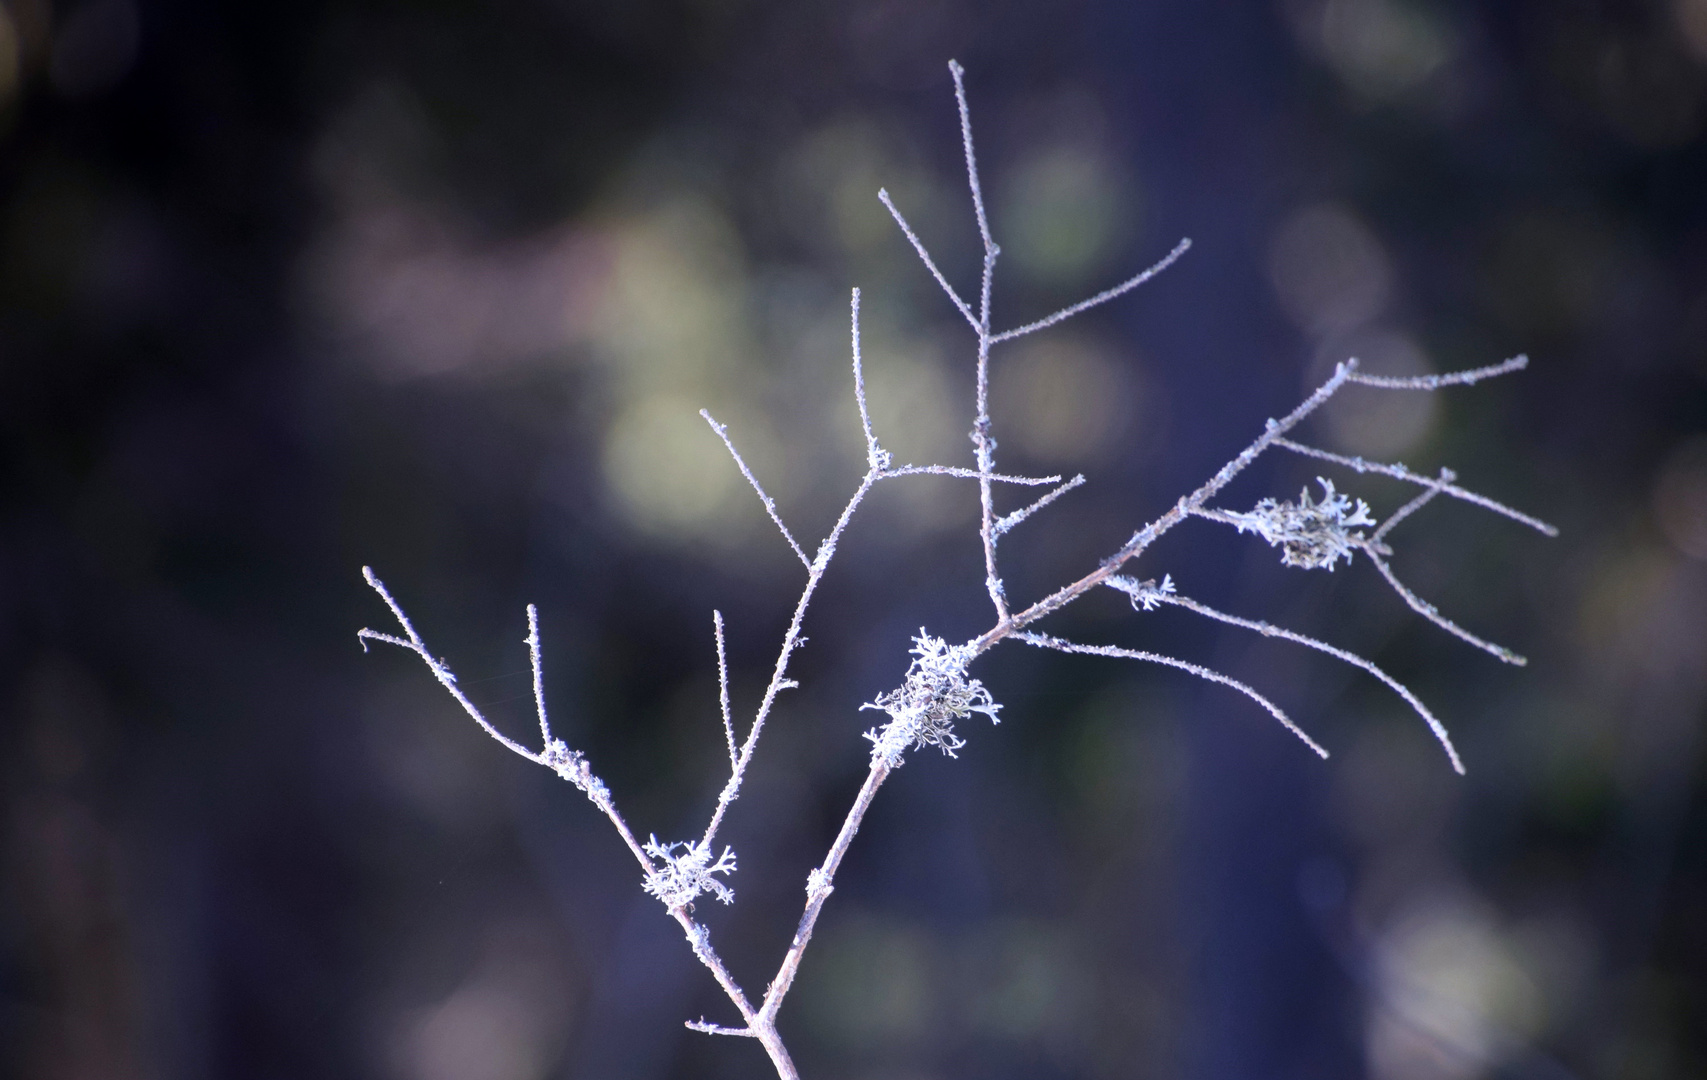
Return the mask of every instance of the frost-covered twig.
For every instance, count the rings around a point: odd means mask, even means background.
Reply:
[[[1359,373],[1353,377],[1352,382],[1379,388],[1429,391],[1448,386],[1469,386],[1483,380],[1523,370],[1528,364],[1528,356],[1520,354],[1498,364],[1477,368],[1448,373],[1401,377],[1387,376]]]
[[[718,660],[720,711],[725,731],[727,747],[732,770],[739,766],[739,757],[736,745],[729,692],[728,674],[723,621],[720,611],[714,611],[714,626]]]
[[[768,514],[802,564],[810,567],[811,563],[799,544],[783,522],[774,501],[765,491],[735,447],[726,427],[715,420],[707,410],[703,409],[699,413],[722,440],[743,475],[759,496]]]
[[[1373,545],[1381,545],[1385,537],[1394,527],[1429,503],[1444,490],[1443,486],[1456,479],[1456,474],[1450,469],[1444,467],[1440,469],[1437,485],[1432,486],[1403,505],[1380,524],[1368,540]]]
[[[1478,637],[1440,613],[1435,605],[1423,600],[1402,583],[1386,561],[1373,550],[1366,550],[1367,555],[1387,582],[1411,609],[1451,634],[1507,663],[1524,667],[1528,662],[1525,657],[1497,644]]]
[[[1464,489],[1442,479],[1438,480],[1415,473],[1401,463],[1385,463],[1369,461],[1361,457],[1338,454],[1286,439],[1277,439],[1275,445],[1302,455],[1342,465],[1360,473],[1373,472],[1438,490],[1455,498],[1477,505],[1530,527],[1550,537],[1558,536],[1557,527],[1484,496]]]
[[[879,188],[878,198],[888,210],[931,274],[970,325],[977,330],[979,322],[965,302],[948,282],[929,255],[927,250],[899,210],[893,203],[886,189]]]
[[[941,465],[904,465],[886,469],[877,475],[879,479],[918,475],[935,475],[969,479],[987,480],[991,482],[1020,486],[1040,486],[1061,483],[1061,476],[1033,477],[1016,476],[994,473],[981,473],[977,470]]]
[[[1421,700],[1404,685],[1373,663],[1356,654],[1315,638],[1259,620],[1252,620],[1220,611],[1176,592],[1146,594],[1145,598],[1138,595],[1140,584],[1124,578],[1112,577],[1105,583],[1132,595],[1136,606],[1140,600],[1154,596],[1155,602],[1180,606],[1215,620],[1293,642],[1320,651],[1366,671],[1384,683],[1410,705],[1425,721],[1444,749],[1455,771],[1462,775],[1466,771],[1446,729]]]
[[[994,534],[999,537],[1012,529],[1034,513],[1048,505],[1067,492],[1085,483],[1085,478],[1081,473],[1069,480],[1032,503],[998,519],[992,526]]]
[[[1008,341],[1058,324],[1084,311],[1112,300],[1147,282],[1167,269],[1188,251],[1192,243],[1189,238],[1182,238],[1164,258],[1122,283],[1043,318],[1014,329],[995,334],[992,339],[992,344]]]
[[[1177,668],[1203,679],[1231,687],[1255,701],[1271,714],[1288,730],[1322,758],[1327,759],[1330,753],[1303,731],[1273,702],[1243,682],[1200,665],[1162,654],[1107,645],[1083,645],[1052,636],[1030,632],[1019,632],[1014,635],[1015,640],[1036,646],[1072,653],[1141,660]]]

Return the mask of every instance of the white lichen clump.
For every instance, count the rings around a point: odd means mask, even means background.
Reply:
[[[864,734],[873,744],[872,757],[893,768],[901,766],[907,749],[936,746],[951,758],[966,743],[954,732],[953,721],[963,719],[975,712],[987,715],[992,723],[999,723],[999,706],[979,680],[967,678],[966,667],[972,657],[964,647],[951,647],[942,639],[930,637],[922,628],[914,640],[913,657],[901,686],[860,707],[886,712],[892,719],[880,727]]]
[[[643,885],[644,891],[662,901],[668,909],[679,909],[689,905],[703,893],[709,892],[726,905],[733,902],[734,891],[711,875],[733,873],[737,867],[734,851],[726,846],[722,854],[713,860],[710,847],[697,842],[661,843],[652,835],[643,850],[657,862],[647,873]]]
[[[1255,532],[1271,545],[1282,547],[1282,564],[1309,569],[1328,569],[1331,573],[1340,557],[1350,563],[1353,550],[1364,546],[1365,538],[1362,533],[1351,531],[1360,526],[1376,526],[1368,505],[1360,498],[1354,504],[1347,496],[1336,491],[1331,481],[1317,477],[1324,490],[1321,502],[1312,502],[1307,486],[1301,490],[1299,503],[1263,498],[1249,513],[1225,512],[1225,517],[1242,532]]]

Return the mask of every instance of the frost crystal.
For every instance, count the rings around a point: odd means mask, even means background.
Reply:
[[[654,835],[644,847],[647,854],[661,864],[648,871],[643,887],[647,893],[656,897],[672,910],[689,905],[702,893],[710,892],[726,905],[733,901],[734,893],[728,886],[710,875],[733,873],[736,868],[735,854],[728,846],[715,861],[711,858],[710,849],[695,842],[660,843]]]
[[[1159,584],[1153,579],[1139,581],[1116,575],[1107,579],[1105,584],[1129,594],[1133,607],[1147,612],[1152,611],[1176,593],[1176,588],[1169,575],[1165,575]]]
[[[1272,546],[1281,546],[1283,564],[1309,569],[1322,568],[1332,571],[1341,557],[1350,563],[1352,551],[1364,541],[1363,533],[1350,531],[1356,526],[1375,526],[1366,503],[1360,499],[1353,505],[1350,499],[1336,491],[1330,481],[1317,478],[1323,489],[1322,501],[1313,503],[1305,486],[1297,504],[1265,498],[1249,513],[1226,512],[1225,517],[1242,532],[1249,530],[1258,534]]]
[[[987,715],[993,723],[999,723],[999,708],[980,681],[966,677],[965,668],[970,659],[964,648],[948,646],[944,640],[928,636],[922,628],[914,640],[913,659],[901,686],[860,707],[887,712],[892,720],[864,736],[873,743],[872,758],[884,761],[891,769],[902,765],[906,749],[936,746],[951,758],[965,743],[953,731],[953,721],[978,712]]]

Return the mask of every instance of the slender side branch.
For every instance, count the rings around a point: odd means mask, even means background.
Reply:
[[[654,865],[616,807],[607,786],[593,773],[584,755],[567,747],[561,740],[548,737],[542,752],[536,753],[498,731],[462,691],[453,672],[441,661],[433,657],[404,611],[370,567],[363,567],[363,578],[382,598],[406,634],[406,639],[365,628],[357,632],[365,651],[369,640],[394,644],[417,654],[451,695],[486,733],[520,756],[549,768],[581,790],[610,820],[637,861],[649,876],[654,872]],[[530,604],[530,648],[539,716],[542,732],[549,731],[543,704],[542,678],[538,649],[537,616]]]
[[[739,764],[731,710],[723,621],[720,611],[714,610],[714,625],[718,662],[721,713],[732,770]]]
[[[878,479],[914,475],[939,475],[970,479],[987,479],[992,482],[1026,486],[1038,486],[1060,483],[1062,478],[1058,475],[1043,477],[1024,477],[993,473],[984,473],[966,468],[937,465],[903,465],[883,470]]]
[[[992,435],[988,405],[989,387],[989,354],[993,339],[991,324],[991,304],[994,268],[1000,251],[991,234],[978,172],[963,69],[956,61],[951,60],[948,65],[955,87],[969,187],[983,249],[979,315],[975,328],[977,333],[976,388],[976,414],[971,436],[977,461],[980,496],[980,536],[984,555],[987,592],[994,606],[998,623],[1007,621],[1008,611],[1004,587],[997,568],[992,481],[996,443]]]
[[[932,259],[922,242],[893,203],[886,189],[879,188],[878,198],[889,211],[931,274],[969,324],[976,330],[979,326],[978,320],[966,303],[947,281]]]
[[[1378,526],[1369,538],[1370,544],[1381,545],[1385,537],[1394,527],[1426,505],[1444,490],[1441,486],[1432,486],[1403,505]],[[1452,470],[1442,467],[1438,478],[1441,485],[1447,484],[1456,479],[1456,475]]]
[[[1097,646],[1077,644],[1057,637],[1030,632],[1020,632],[1013,635],[1014,639],[1036,646],[1065,652],[1142,660],[1177,668],[1209,681],[1229,686],[1258,703],[1321,758],[1329,758],[1329,752],[1304,732],[1273,702],[1243,682],[1203,666],[1161,654],[1106,645]]]
[[[815,592],[835,553],[839,540],[864,497],[877,482],[890,476],[933,471],[941,467],[904,467],[900,470],[888,469],[890,455],[881,449],[871,427],[864,399],[863,373],[860,358],[858,330],[858,293],[856,289],[852,303],[853,369],[856,395],[867,439],[869,468],[812,560],[806,561],[808,577],[796,605],[773,668],[773,673],[758,707],[749,733],[734,760],[731,776],[722,791],[700,844],[702,850],[708,850],[729,807],[736,800],[746,770],[752,759],[759,737],[779,693],[798,685],[785,674],[792,654],[806,640],[801,633],[806,612]]]
[[[525,641],[529,648],[532,677],[532,686],[542,738],[542,746],[548,747],[553,743],[548,720],[544,694],[541,655],[541,641],[538,628],[538,614],[536,606],[530,603],[526,608],[530,633]]]
[[[1092,297],[1062,309],[1044,318],[1014,329],[995,334],[991,339],[992,344],[1004,342],[1050,327],[1084,311],[1114,299],[1143,284],[1167,269],[1189,249],[1192,243],[1189,238],[1183,238],[1168,254],[1155,264],[1131,278]]]
[[[1370,461],[1358,456],[1343,455],[1282,438],[1275,440],[1275,445],[1301,455],[1342,465],[1362,474],[1372,472],[1438,490],[1442,493],[1489,510],[1530,527],[1549,537],[1555,537],[1560,533],[1557,527],[1494,500],[1458,486],[1443,479],[1435,479],[1414,472],[1401,463],[1386,463]]]
[[[1444,491],[1446,485],[1457,478],[1450,469],[1441,468],[1437,485],[1432,486],[1402,506],[1385,520],[1360,547],[1368,556],[1389,584],[1411,609],[1450,633],[1506,662],[1519,666],[1527,665],[1526,658],[1504,647],[1477,637],[1441,614],[1434,605],[1420,598],[1401,582],[1384,558],[1390,551],[1383,542],[1386,535],[1396,526]]]
[[[542,762],[542,757],[499,731],[461,690],[456,677],[446,665],[432,655],[402,609],[370,567],[363,567],[363,578],[381,597],[407,635],[406,639],[364,628],[356,634],[366,650],[366,641],[373,640],[394,644],[419,655],[440,683],[486,733],[515,753],[531,761]],[[544,728],[543,712],[540,725]]]
[[[880,470],[887,468],[891,461],[890,455],[880,447],[874,433],[867,403],[863,373],[860,326],[859,322],[861,290],[855,286],[852,290],[851,303],[851,327],[852,361],[855,384],[855,394],[866,444],[868,465],[871,469]]]
[[[733,1028],[711,1023],[703,1019],[693,1021],[688,1021],[684,1023],[688,1029],[708,1034],[731,1036],[758,1037],[756,1032],[747,1028]]]
[[[1079,474],[1027,506],[1002,517],[993,523],[992,530],[995,536],[999,537],[1012,529],[1034,513],[1048,505],[1067,492],[1083,484],[1085,480],[1084,474]]]
[[[1405,700],[1426,722],[1447,754],[1454,770],[1462,775],[1465,769],[1446,729],[1414,693],[1372,662],[1354,653],[1319,640],[1263,621],[1249,619],[1225,613],[1184,596],[1169,593],[1158,597],[1159,602],[1180,606],[1215,620],[1255,631],[1265,636],[1278,637],[1325,653],[1364,670],[1377,678]]]
[[[733,444],[726,427],[715,420],[707,410],[701,409],[700,414],[722,440],[744,476],[760,498],[768,514],[803,565],[810,566],[810,561],[799,544],[783,522],[774,501],[765,491]]]
[[[1360,373],[1353,376],[1351,381],[1369,386],[1390,389],[1415,390],[1432,390],[1447,386],[1468,385],[1487,379],[1522,370],[1528,366],[1528,356],[1520,354],[1498,364],[1479,368],[1448,373],[1408,377],[1384,376]]]
[[[950,59],[948,66],[954,82],[970,189],[981,239],[987,253],[998,249],[992,238],[984,203],[975,157],[968,103],[964,86],[964,68],[956,61]],[[987,319],[989,269],[987,267],[985,289],[986,325]]]
[[[1400,581],[1388,563],[1372,550],[1364,549],[1366,553],[1387,582],[1412,610],[1458,638],[1514,666],[1526,666],[1528,661],[1525,657],[1495,643],[1483,639],[1468,631],[1440,613],[1435,605],[1421,599]]]

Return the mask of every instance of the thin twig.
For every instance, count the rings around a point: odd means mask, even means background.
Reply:
[[[1560,533],[1557,527],[1489,498],[1455,485],[1417,473],[1400,463],[1386,463],[1370,461],[1358,456],[1343,455],[1286,439],[1277,439],[1275,445],[1302,455],[1342,465],[1360,473],[1372,472],[1427,487],[1437,488],[1443,493],[1484,508],[1530,527],[1550,537],[1555,537]]]
[[[732,718],[723,621],[720,611],[714,610],[714,625],[718,662],[721,712],[732,770],[739,764]]]
[[[1386,561],[1372,551],[1365,549],[1366,553],[1387,582],[1411,609],[1443,629],[1464,641],[1514,666],[1524,666],[1528,663],[1525,657],[1497,644],[1485,640],[1473,634],[1440,613],[1434,605],[1421,599],[1401,582]]]
[[[994,473],[984,474],[972,469],[937,465],[905,465],[884,469],[879,475],[879,479],[915,475],[939,475],[970,479],[982,479],[986,477],[993,482],[1027,486],[1038,486],[1060,483],[1062,478],[1058,475],[1043,477],[1021,477]]]
[[[1369,537],[1369,542],[1374,545],[1381,545],[1384,538],[1394,527],[1432,501],[1435,497],[1443,492],[1443,487],[1438,485],[1429,488],[1403,505],[1378,526],[1374,533]],[[1447,484],[1456,479],[1456,475],[1450,469],[1443,467],[1439,473],[1438,479],[1441,485]]]
[[[1329,752],[1304,732],[1273,702],[1243,682],[1200,665],[1161,654],[1112,646],[1095,646],[1078,644],[1048,635],[1031,632],[1021,632],[1013,635],[1014,639],[1036,646],[1059,650],[1064,652],[1143,660],[1184,670],[1201,678],[1233,688],[1255,701],[1271,714],[1287,729],[1323,759],[1329,758]]]
[[[929,271],[970,325],[976,330],[980,325],[966,302],[962,300],[937,267],[922,242],[893,203],[886,189],[880,188],[878,195],[880,200],[889,211]]]
[[[1054,325],[1086,310],[1114,299],[1150,280],[1168,268],[1190,248],[1192,241],[1184,237],[1169,254],[1155,264],[1122,283],[1034,322],[996,334],[991,339],[992,345],[1023,336]]]
[[[1372,674],[1405,700],[1426,722],[1444,749],[1455,771],[1462,775],[1465,769],[1448,733],[1442,724],[1410,690],[1372,662],[1356,654],[1311,637],[1259,620],[1251,620],[1223,612],[1179,594],[1160,594],[1158,602],[1180,606],[1215,620],[1255,631],[1265,636],[1278,637],[1326,653]]]
[[[541,641],[538,628],[538,614],[536,606],[530,603],[527,608],[529,631],[526,643],[529,647],[534,699],[542,737],[542,746],[549,747],[552,742],[544,695],[541,656]]]
[[[684,1023],[688,1029],[708,1034],[731,1036],[757,1037],[757,1033],[749,1028],[734,1028],[711,1023],[702,1019],[695,1021],[688,1021]]]
[[[979,315],[977,324],[976,387],[975,397],[976,413],[971,436],[974,443],[980,493],[980,536],[985,564],[987,592],[994,606],[998,623],[1005,622],[1008,617],[1005,590],[997,568],[997,538],[993,528],[994,510],[991,475],[994,471],[995,440],[992,436],[989,412],[989,355],[993,337],[991,327],[993,275],[1000,248],[993,240],[984,203],[964,82],[964,69],[951,59],[948,65],[955,87],[969,187],[983,249]]]
[[[723,441],[743,474],[760,498],[767,512],[803,565],[810,566],[810,561],[799,544],[783,522],[774,501],[765,491],[735,447],[725,426],[717,422],[706,409],[701,409],[700,414]]]
[[[1048,505],[1067,492],[1083,484],[1086,480],[1082,473],[1074,477],[1027,506],[1002,517],[993,524],[993,532],[998,537],[1009,531],[1037,511]]]
[[[363,567],[364,579],[382,598],[407,635],[407,639],[363,628],[357,635],[366,649],[365,641],[374,640],[389,643],[409,650],[421,657],[435,677],[484,731],[516,754],[533,761],[542,761],[541,756],[500,732],[461,690],[455,676],[443,662],[432,656],[405,613],[370,567]]]
[[[872,468],[867,473],[808,567],[808,579],[797,602],[765,692],[756,711],[754,722],[742,747],[732,775],[721,792],[701,843],[702,848],[709,849],[729,806],[735,801],[764,726],[779,692],[799,685],[785,675],[793,652],[806,640],[800,635],[807,609],[836,549],[837,543],[853,514],[871,488],[884,474]]]
[[[363,566],[364,579],[382,598],[408,636],[404,638],[364,628],[357,635],[365,651],[367,640],[379,641],[399,646],[418,655],[441,684],[486,733],[520,756],[548,767],[573,783],[609,818],[626,845],[644,870],[650,873],[654,866],[617,809],[607,787],[593,774],[583,757],[570,751],[560,742],[549,740],[542,752],[536,753],[498,731],[460,689],[455,675],[444,663],[434,658],[404,611],[370,567]]]
[[[882,450],[875,436],[868,408],[864,382],[861,349],[860,318],[861,290],[855,286],[852,290],[851,303],[851,338],[852,362],[855,384],[855,394],[866,444],[868,465],[873,469],[884,469],[889,463],[889,454]]]
[[[956,61],[950,59],[948,66],[954,83],[963,139],[963,145],[971,194],[980,235],[986,252],[996,247],[991,235],[976,164],[968,103],[964,86],[964,68]]]
[[[1380,388],[1411,390],[1432,390],[1447,386],[1468,385],[1490,378],[1522,370],[1528,366],[1528,356],[1520,354],[1499,364],[1450,373],[1405,377],[1385,376],[1359,373],[1352,378],[1353,382]]]

